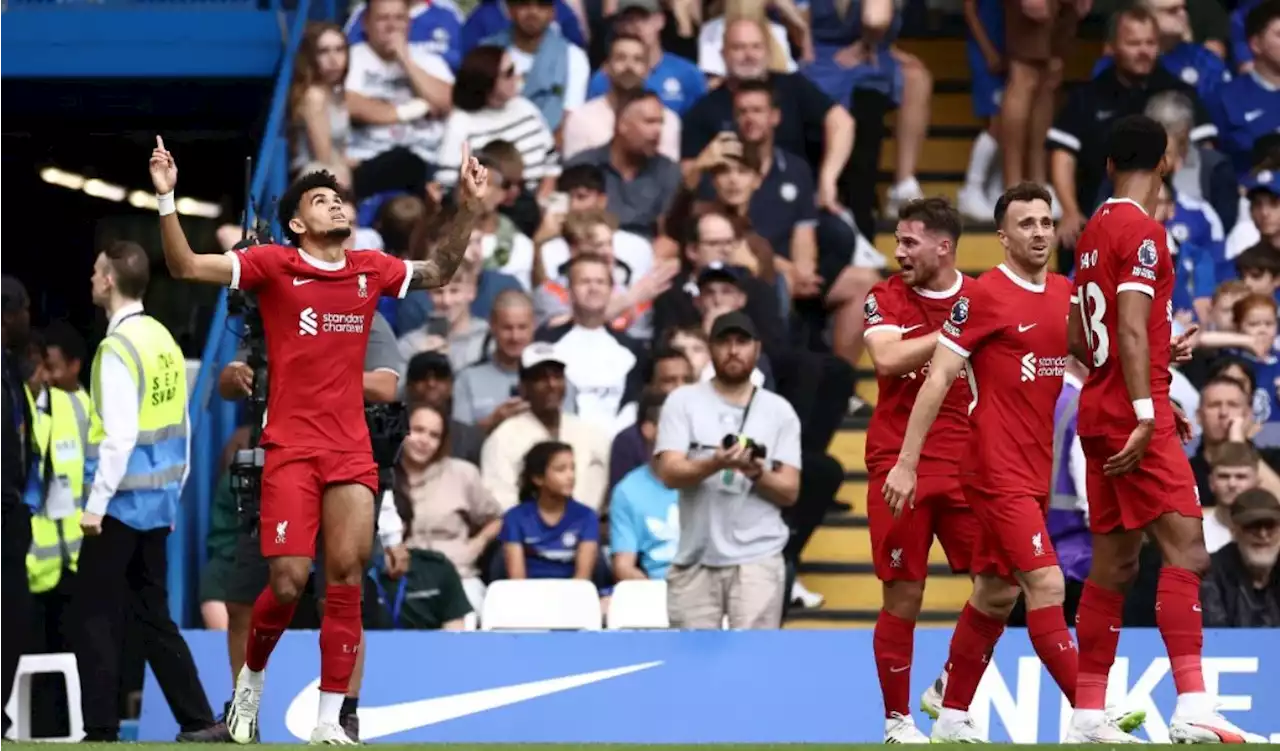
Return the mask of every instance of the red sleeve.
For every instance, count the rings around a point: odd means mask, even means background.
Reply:
[[[385,296],[393,296],[399,298],[404,298],[409,290],[410,283],[412,279],[412,262],[395,257],[379,250],[364,251],[372,255],[380,284],[380,295]]]
[[[1117,249],[1119,257],[1116,268],[1117,293],[1128,291],[1138,291],[1154,299],[1157,286],[1173,273],[1171,255],[1167,245],[1167,231],[1158,222],[1150,221],[1135,227],[1133,232],[1128,234]]]
[[[865,298],[864,307],[864,337],[876,331],[901,331],[901,322],[899,309],[900,299],[888,281],[881,281],[874,286]]]
[[[948,320],[943,324],[939,340],[940,344],[967,359],[976,348],[999,329],[1002,324],[1000,315],[996,308],[994,299],[985,293],[983,286],[979,284],[954,303]]]
[[[283,264],[285,248],[277,245],[261,245],[227,252],[233,263],[232,278],[229,288],[247,291],[256,291],[267,285],[278,275]]]

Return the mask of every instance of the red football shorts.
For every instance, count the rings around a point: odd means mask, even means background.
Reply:
[[[965,500],[957,477],[927,476],[918,477],[914,507],[907,507],[896,519],[882,494],[886,475],[872,474],[868,481],[868,514],[873,556],[876,576],[882,581],[921,581],[927,577],[930,551],[935,536],[939,541],[953,571],[960,573],[969,571],[971,556],[977,542],[980,530]]]
[[[1049,500],[1048,494],[1039,498],[1023,495],[996,494],[966,486],[963,491],[983,532],[973,558],[972,572],[976,575],[985,574],[997,576],[1015,583],[1014,572],[1027,572],[1058,565],[1058,560],[1048,532],[1046,522]]]
[[[378,469],[370,453],[309,448],[287,448],[273,447],[266,450],[261,485],[260,547],[264,557],[299,556],[314,558],[322,516],[322,500],[325,489],[331,485],[359,483],[376,495],[379,484]]]
[[[1196,481],[1181,443],[1173,430],[1155,434],[1137,468],[1126,474],[1114,477],[1106,477],[1103,468],[1108,459],[1122,450],[1128,436],[1101,436],[1081,437],[1082,448],[1086,457],[1086,486],[1091,532],[1104,535],[1118,529],[1141,530],[1165,513],[1173,513],[1197,519],[1203,518]]]

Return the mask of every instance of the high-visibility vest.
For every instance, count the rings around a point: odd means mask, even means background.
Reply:
[[[48,457],[52,477],[64,478],[78,506],[71,515],[55,520],[48,516],[43,497],[40,507],[32,516],[32,543],[26,559],[29,587],[34,594],[49,591],[58,585],[63,570],[76,571],[83,535],[80,524],[82,515],[80,508],[86,494],[85,449],[89,428],[90,399],[82,389],[73,393],[54,388],[48,390],[49,414],[35,409],[35,434],[41,457],[40,475],[42,489],[44,484],[44,457]]]
[[[104,388],[100,363],[104,353],[111,352],[124,363],[132,379],[140,405],[136,446],[129,457],[126,472],[107,508],[106,514],[135,529],[144,530],[172,527],[176,520],[177,507],[188,460],[188,426],[186,368],[183,353],[167,329],[153,317],[140,314],[125,318],[101,343],[95,355],[91,371],[92,407],[86,470],[96,472],[98,447],[105,435],[102,419]]]

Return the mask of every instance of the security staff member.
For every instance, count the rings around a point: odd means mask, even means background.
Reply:
[[[120,662],[127,612],[132,611],[144,651],[181,730],[178,741],[203,741],[215,722],[188,647],[168,613],[166,545],[186,474],[189,449],[185,360],[182,352],[162,323],[144,314],[141,300],[149,280],[149,261],[145,251],[135,243],[117,241],[97,256],[92,279],[92,300],[109,315],[107,335],[98,348],[91,367],[91,405],[87,471],[93,478],[81,522],[85,536],[72,606],[73,621],[80,630],[75,641],[82,691],[82,708],[87,742],[118,740]]]
[[[0,281],[0,333],[2,349],[3,397],[0,401],[0,460],[0,508],[3,514],[0,529],[0,607],[3,611],[0,651],[3,676],[2,701],[11,695],[18,662],[25,650],[30,606],[25,557],[31,541],[30,510],[23,500],[34,454],[31,414],[24,392],[24,378],[19,366],[25,361],[29,326],[29,298],[23,285],[15,278],[5,275]],[[9,729],[10,721],[6,713],[0,712],[5,732]]]
[[[70,618],[64,617],[70,603],[82,540],[80,507],[85,496],[84,454],[89,428],[89,395],[81,388],[71,392],[52,386],[48,367],[39,364],[47,359],[47,347],[31,350],[31,357],[37,359],[34,369],[38,375],[28,379],[27,399],[31,414],[37,459],[27,487],[27,505],[33,509],[31,522],[32,540],[26,559],[28,585],[34,599],[28,653],[57,653],[70,651]],[[60,737],[69,732],[65,692],[58,689],[56,675],[33,675],[31,733],[33,738]]]

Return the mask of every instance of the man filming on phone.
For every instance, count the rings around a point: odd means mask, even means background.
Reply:
[[[719,629],[727,617],[729,629],[772,629],[780,627],[786,590],[786,569],[782,553],[790,536],[781,512],[798,499],[801,467],[800,421],[792,406],[778,395],[752,384],[751,376],[760,354],[760,344],[753,321],[739,310],[722,314],[713,322],[710,333],[711,358],[715,374],[712,379],[680,387],[669,395],[662,410],[655,447],[657,477],[668,487],[679,491],[680,540],[667,576],[669,618],[674,629]]]

